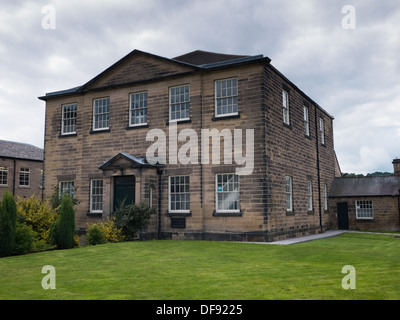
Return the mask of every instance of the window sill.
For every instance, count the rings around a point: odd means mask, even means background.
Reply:
[[[227,115],[221,115],[212,117],[212,121],[216,121],[223,120],[233,119],[240,118],[240,113],[238,112],[237,114]]]
[[[146,122],[145,124],[141,124],[129,126],[126,127],[126,130],[132,130],[144,128],[149,128],[149,126]]]
[[[295,214],[294,210],[290,211],[287,211],[286,209],[286,216],[294,216]]]
[[[173,212],[169,211],[165,213],[165,215],[171,217],[171,216],[176,217],[187,217],[192,216],[191,210],[190,212]]]
[[[107,129],[91,130],[89,133],[91,134],[95,134],[102,133],[110,132],[110,129],[109,128]]]
[[[312,210],[310,211],[309,209],[308,214],[309,215],[313,215],[316,213]]]
[[[96,213],[88,212],[87,215],[89,217],[96,217],[101,218],[103,214],[104,213]]]
[[[283,126],[289,128],[289,129],[293,129],[292,126],[293,125],[288,124],[283,122]]]
[[[61,134],[57,137],[60,138],[66,138],[73,137],[77,137],[77,133],[72,133],[74,134]]]
[[[243,216],[243,212],[242,211],[236,212],[228,212],[224,211],[218,212],[214,211],[212,215],[215,217],[241,217]]]
[[[170,120],[166,122],[167,127],[168,126],[172,124],[178,124],[191,123],[191,119],[185,119],[183,120],[172,120],[172,121]]]

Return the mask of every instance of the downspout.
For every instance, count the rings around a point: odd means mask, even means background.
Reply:
[[[16,187],[15,189],[16,177],[16,160],[17,159],[13,158],[14,167],[13,176],[13,193],[12,191],[14,198],[15,196],[15,191]]]
[[[318,196],[319,212],[319,216],[320,228],[321,232],[323,230],[322,225],[322,220],[321,201],[321,191],[320,174],[320,170],[319,151],[319,142],[318,125],[317,108],[315,105],[315,122],[316,142],[316,146],[317,166],[318,186]]]
[[[162,194],[162,176],[163,170],[161,169],[157,169],[158,179],[158,188],[159,192],[158,197],[158,240],[161,240],[161,212]]]

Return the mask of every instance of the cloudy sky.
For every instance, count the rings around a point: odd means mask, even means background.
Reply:
[[[273,65],[334,117],[335,147],[342,171],[362,173],[393,170],[391,161],[400,155],[400,4],[398,0],[225,0],[15,0],[0,0],[0,139],[23,142],[43,147],[45,103],[36,98],[46,93],[82,85],[131,51],[137,49],[170,58],[198,49],[215,52],[250,55],[263,54],[271,59]],[[354,10],[348,11],[345,5],[350,5]]]

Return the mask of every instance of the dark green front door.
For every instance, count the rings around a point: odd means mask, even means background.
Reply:
[[[120,205],[124,200],[126,205],[129,204],[135,203],[135,176],[125,176],[121,177],[114,177],[114,212]]]

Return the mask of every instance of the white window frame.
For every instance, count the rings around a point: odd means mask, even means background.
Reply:
[[[282,100],[283,120],[284,124],[289,125],[290,125],[290,114],[289,99],[289,95],[288,91],[284,90],[282,90]]]
[[[62,106],[62,116],[61,135],[67,135],[76,134],[76,130],[77,112],[77,103],[69,103],[71,104],[66,104]],[[74,108],[71,110],[66,111],[67,108]],[[70,115],[72,114],[74,116],[66,117],[66,115]],[[65,124],[68,123],[67,125]]]
[[[169,209],[168,207],[169,212],[178,213],[190,213],[190,176],[186,175],[182,175],[178,176],[169,176],[168,197],[170,198],[168,199]],[[185,197],[188,196],[188,201],[185,199],[183,202],[181,199],[178,201],[174,201],[175,204],[178,203],[182,204],[183,203],[188,203],[189,208],[187,209],[176,209],[176,205],[174,210],[172,204],[172,199],[174,195],[181,197],[184,195]],[[175,189],[178,185],[180,191],[176,191],[172,192],[171,190],[172,184],[172,180],[175,180],[174,183]],[[176,180],[177,178],[179,180],[178,184],[175,184]],[[181,185],[182,179],[184,180],[182,184]],[[183,187],[183,192],[182,190]]]
[[[142,92],[131,93],[130,95],[129,120],[129,126],[132,127],[146,125],[147,123],[147,116],[148,108],[147,110],[148,102],[148,91],[144,91]],[[143,114],[139,115],[140,116],[136,115],[133,114],[137,112],[143,112]],[[135,119],[141,120],[143,121],[138,122],[132,120],[137,120]]]
[[[238,115],[238,82],[237,78],[231,78],[227,79],[216,80],[214,85],[215,107],[215,117],[220,117],[233,116]],[[218,113],[218,107],[219,102],[223,102],[223,101],[227,102],[226,105],[227,110],[230,106],[232,108],[232,112]],[[232,85],[228,87],[228,84]],[[222,110],[222,105],[221,108]]]
[[[357,200],[356,202],[355,200],[356,213],[356,217],[357,219],[366,220],[370,220],[374,219],[373,202],[372,200]]]
[[[293,196],[292,177],[290,176],[285,176],[285,195],[286,211],[289,212],[293,212]]]
[[[4,166],[0,166],[0,186],[8,186],[8,183],[9,171],[8,167]],[[3,183],[5,179],[6,183],[7,184],[2,183],[3,180]]]
[[[307,207],[308,211],[313,211],[313,197],[312,186],[312,182],[311,180],[307,180]]]
[[[98,131],[105,130],[109,129],[109,124],[110,104],[110,99],[109,97],[105,97],[103,98],[97,98],[93,100],[93,131]],[[96,112],[96,108],[101,108],[105,106],[99,106],[95,104],[99,101],[107,101],[108,106],[106,104],[106,107],[108,107],[108,111],[107,110],[103,112]],[[96,128],[97,123],[102,123],[105,121],[106,125],[107,126],[98,127]],[[104,117],[102,116],[106,117],[106,120],[95,120],[99,117]]]
[[[236,213],[240,212],[240,187],[239,176],[234,173],[225,173],[221,174],[216,174],[215,179],[216,190],[215,188],[216,195],[215,199],[216,203],[215,205],[216,207],[216,213],[222,213],[220,212],[229,213]],[[219,203],[219,196],[224,194],[231,195],[232,199],[228,199],[228,208],[230,203],[237,207],[234,209],[229,209],[223,208],[226,206],[220,208]],[[220,176],[222,179],[222,184],[218,182]],[[221,203],[226,200],[222,198]],[[224,180],[227,182],[224,184]],[[226,179],[223,178],[226,176]]]
[[[324,184],[323,186],[324,202],[324,210],[327,211],[328,209],[328,197],[327,188],[327,184]]]
[[[19,186],[22,187],[30,187],[30,169],[28,168],[20,168],[19,182]],[[24,182],[22,185],[21,182]],[[28,182],[27,183],[27,184],[24,183]],[[22,177],[22,181],[21,179]]]
[[[320,118],[320,128],[321,140],[321,144],[324,145],[325,145],[325,141],[324,126],[324,122],[323,118]]]
[[[304,126],[305,134],[308,138],[310,135],[310,130],[309,113],[309,108],[305,106],[303,107],[304,121]]]
[[[177,122],[186,120],[190,120],[190,85],[188,84],[184,84],[186,85],[182,85],[171,87],[169,89],[169,121],[172,122]],[[180,109],[179,114],[179,118],[172,119],[172,107],[179,107]],[[187,111],[187,117],[181,117],[183,111],[184,110],[185,114]],[[177,90],[183,90],[183,94],[182,92],[176,93],[175,91]],[[175,109],[174,114],[176,115],[177,114]],[[182,109],[182,106],[184,106],[184,109]],[[186,91],[187,88],[187,93]]]
[[[74,181],[69,180],[67,181],[59,181],[59,193],[61,198],[64,193],[70,194],[68,195],[73,196],[74,194]]]
[[[92,179],[90,183],[90,212],[93,213],[102,213],[103,211],[103,180],[101,179]],[[99,185],[95,185],[99,183],[101,184]],[[98,207],[97,206],[100,205],[100,208]],[[95,209],[94,206],[95,206],[97,207]]]

